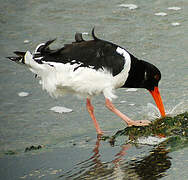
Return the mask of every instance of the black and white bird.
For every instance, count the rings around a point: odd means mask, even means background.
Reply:
[[[94,32],[94,27],[92,33],[93,40],[85,41],[82,37],[82,33],[75,33],[75,42],[65,45],[62,48],[54,50],[50,49],[49,45],[55,41],[53,40],[47,41],[46,43],[42,43],[38,45],[33,53],[29,52],[30,51],[22,52],[18,51],[14,52],[18,57],[7,57],[11,60],[23,64],[39,77],[42,88],[48,92],[52,96],[58,97],[63,95],[66,93],[70,93],[85,97],[87,99],[86,104],[87,109],[92,119],[98,135],[103,134],[103,132],[100,128],[98,123],[94,115],[94,109],[91,103],[91,98],[96,95],[103,94],[105,98],[105,104],[108,109],[113,112],[126,122],[128,126],[143,126],[147,125],[151,122],[147,120],[142,120],[136,121],[132,120],[118,110],[112,103],[112,99],[117,97],[113,92],[118,88],[146,88],[152,95],[160,112],[162,117],[166,116],[162,100],[159,92],[158,85],[161,78],[161,74],[158,68],[147,62],[138,59],[122,47],[107,41],[97,38]]]

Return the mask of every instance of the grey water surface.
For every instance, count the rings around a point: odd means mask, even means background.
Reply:
[[[166,110],[170,114],[174,115],[188,110],[188,35],[188,2],[184,0],[131,0],[127,1],[119,0],[50,0],[6,0],[1,2],[0,9],[0,127],[0,179],[6,180],[29,179],[120,179],[180,179],[184,180],[188,179],[188,147],[180,148],[175,143],[170,145],[170,152],[167,146],[163,147],[143,144],[136,146],[124,143],[125,139],[120,139],[113,148],[107,141],[97,141],[95,130],[85,107],[85,100],[70,96],[54,99],[42,90],[37,78],[27,69],[4,58],[13,55],[13,51],[19,50],[24,51],[28,50],[33,51],[37,45],[50,39],[57,38],[52,47],[56,48],[73,41],[76,32],[91,33],[91,29],[95,26],[96,35],[102,39],[111,41],[124,47],[137,57],[155,64],[162,71],[162,79],[159,86]],[[133,119],[154,119],[158,113],[155,109],[153,99],[145,89],[137,89],[131,92],[126,89],[118,89],[115,94],[119,97],[113,101],[118,109]],[[102,95],[93,99],[94,110],[101,127],[107,135],[112,135],[127,126],[120,119],[106,109],[104,105],[104,97]],[[74,110],[68,113],[59,113],[49,110],[56,106],[61,106]],[[42,149],[25,152],[26,147],[42,145]],[[84,39],[90,39],[91,35],[84,35]]]

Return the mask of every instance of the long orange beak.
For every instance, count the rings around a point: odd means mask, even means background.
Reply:
[[[161,96],[160,97],[160,93],[158,87],[154,87],[154,90],[151,90],[149,91],[153,97],[154,100],[159,110],[162,117],[163,117],[167,116],[165,115],[165,111]]]

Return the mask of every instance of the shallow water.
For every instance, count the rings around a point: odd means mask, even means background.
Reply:
[[[175,148],[168,153],[167,147],[158,147],[145,145],[133,146],[124,144],[124,138],[113,147],[107,142],[97,142],[93,125],[85,108],[85,101],[69,96],[59,99],[52,99],[47,93],[42,91],[37,79],[25,68],[7,60],[5,57],[12,55],[14,50],[34,50],[37,44],[48,40],[57,37],[57,41],[53,46],[54,48],[73,41],[75,32],[90,32],[95,25],[97,36],[113,42],[122,46],[139,58],[155,64],[162,71],[162,79],[159,86],[167,112],[177,114],[188,110],[188,66],[187,55],[188,39],[186,29],[188,22],[188,6],[185,0],[180,1],[160,0],[142,1],[134,0],[127,2],[107,0],[99,1],[75,1],[71,0],[67,1],[57,0],[47,1],[21,0],[17,2],[11,0],[1,2],[0,11],[0,57],[1,61],[0,72],[0,160],[0,174],[6,179],[49,179],[60,177],[59,179],[128,179],[142,179],[150,177],[154,179],[179,179],[179,175],[183,179],[187,179],[187,148]],[[119,109],[133,119],[153,119],[159,114],[149,103],[154,103],[147,90],[139,89],[131,92],[121,89],[116,91],[118,98],[113,102]],[[93,99],[97,119],[102,129],[111,135],[125,126],[121,120],[110,112],[104,107],[104,99],[101,95]],[[49,110],[56,106],[61,106],[73,109],[71,113],[60,114]],[[41,150],[28,153],[23,153],[26,147],[40,144],[46,146]],[[136,9],[130,9],[127,5],[119,6],[126,3],[138,5]],[[16,152],[16,155],[5,155],[9,151]],[[156,158],[160,161],[151,165],[151,161]],[[19,96],[20,92],[30,93],[25,96]],[[154,165],[158,171],[148,168]],[[156,13],[166,13],[166,15],[156,15]],[[91,36],[84,35],[87,40]],[[181,7],[172,9],[168,7]],[[144,162],[148,166],[143,166]]]

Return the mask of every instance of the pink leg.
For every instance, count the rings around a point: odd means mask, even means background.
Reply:
[[[91,117],[91,118],[93,121],[95,127],[98,135],[102,135],[103,133],[100,128],[98,123],[94,115],[94,110],[93,106],[92,106],[89,98],[87,98],[87,102],[86,106],[89,113]]]
[[[106,106],[107,108],[118,116],[126,122],[128,126],[134,126],[132,125],[137,126],[145,126],[149,125],[150,121],[146,120],[142,120],[134,121],[132,120],[122,113],[117,109],[115,107],[110,100],[106,98]]]

